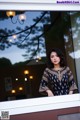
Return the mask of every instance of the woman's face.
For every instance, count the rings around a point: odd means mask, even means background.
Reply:
[[[51,62],[55,65],[59,65],[60,63],[60,56],[59,58],[56,52],[51,52],[50,57]]]

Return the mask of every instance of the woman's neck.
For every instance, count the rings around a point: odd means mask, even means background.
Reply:
[[[60,70],[61,69],[60,65],[54,65],[54,69],[56,70]]]

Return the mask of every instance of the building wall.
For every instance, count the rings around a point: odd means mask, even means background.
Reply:
[[[10,120],[15,120],[13,119],[18,120],[24,120],[22,119],[27,120],[45,120],[43,119],[48,120],[62,120],[64,119],[57,118],[60,116],[73,114],[74,115],[76,113],[78,113],[79,115],[76,116],[76,120],[80,120],[80,111],[80,107],[72,107],[74,108],[69,108],[65,109],[67,108],[63,109],[55,110],[47,111],[32,113],[24,114],[20,115],[22,114],[18,115],[14,115],[10,117]],[[64,120],[65,120],[65,119],[68,120],[74,120],[75,116],[73,117],[72,118],[72,119],[70,118],[72,117],[68,117],[66,116]]]

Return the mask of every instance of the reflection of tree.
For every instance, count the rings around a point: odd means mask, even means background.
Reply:
[[[67,27],[66,30],[65,35],[64,33],[65,47],[68,51],[68,53],[74,52],[74,50],[76,50],[80,49],[80,38],[79,40],[80,36],[80,13],[78,12],[67,12],[67,16],[68,14],[70,21],[69,19],[70,23],[66,25],[69,25],[65,27]],[[74,43],[74,45],[75,45],[73,49],[71,49]]]
[[[3,30],[1,28],[0,33],[0,41],[1,39],[0,45],[0,49],[3,50],[6,48],[11,47],[9,46],[15,45],[20,48],[25,49],[26,49],[26,54],[22,56],[28,57],[27,56],[31,58],[33,56],[35,56],[38,45],[38,43],[40,44],[39,48],[42,54],[43,53],[45,52],[45,43],[44,41],[42,31],[43,33],[43,28],[42,23],[45,24],[49,22],[49,17],[48,12],[41,12],[41,15],[37,17],[34,19],[33,20],[34,24],[30,26],[26,25],[28,26],[24,26],[26,27],[23,29],[20,27],[16,27],[16,30],[12,29],[13,30],[10,30],[6,28]],[[18,37],[16,38],[14,38],[16,39],[10,42],[9,40],[14,34]],[[19,32],[16,32],[17,31]]]
[[[50,17],[49,13],[51,12],[47,12],[43,11],[45,12],[40,12],[38,17],[37,15],[35,19],[33,19],[33,25],[29,26],[27,24],[23,30],[21,27],[17,26],[16,29],[11,28],[13,29],[11,30],[6,28],[4,29],[0,29],[0,50],[5,50],[5,48],[8,48],[12,46],[12,45],[16,45],[18,47],[22,49],[26,49],[26,53],[23,55],[26,59],[28,58],[32,58],[37,54],[37,50],[39,50],[40,53],[45,53],[45,44],[43,36],[44,38],[44,29],[43,29],[45,24],[50,24]],[[80,25],[79,27],[80,21],[79,12],[56,12],[50,11],[55,14],[53,16],[54,20],[51,24],[49,29],[47,31],[46,29],[46,33],[53,25],[54,29],[54,34],[58,40],[59,39],[62,38],[62,35],[64,40],[65,40],[65,46],[66,50],[69,50],[67,51],[71,52],[74,51],[70,49],[73,44],[71,41],[72,39],[72,34],[75,39],[77,39],[77,43],[76,41],[75,46],[76,50],[78,48],[80,47],[79,45],[80,43],[78,37],[79,39],[79,35]],[[57,18],[58,17],[60,17],[61,15],[61,20],[58,25],[56,24]],[[18,37],[11,41],[8,40],[14,35],[15,35]],[[75,24],[71,29],[71,24],[70,20],[71,18],[73,19],[73,23],[75,23]],[[5,18],[4,17],[5,15],[3,14],[4,15],[3,18],[1,19],[7,19]],[[59,13],[57,17],[56,14],[56,13]],[[35,14],[35,13],[36,12],[32,13]],[[77,46],[78,44],[78,47]]]
[[[6,67],[8,67],[12,65],[9,59],[5,58],[0,58],[0,66],[1,68]]]

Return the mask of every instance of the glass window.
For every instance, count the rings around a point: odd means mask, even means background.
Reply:
[[[34,98],[46,96],[47,95],[41,95],[39,92],[39,87],[43,72],[46,66],[47,62],[47,55],[50,50],[51,49],[55,47],[60,48],[63,52],[65,56],[67,63],[71,70],[74,76],[74,78],[79,90],[80,90],[79,67],[80,55],[79,44],[80,46],[79,40],[80,42],[79,38],[80,26],[79,27],[80,21],[79,12],[59,11],[13,11],[1,10],[0,13],[0,64],[0,91],[2,91],[0,94],[0,101],[4,101],[16,99]]]

